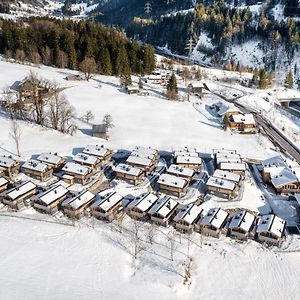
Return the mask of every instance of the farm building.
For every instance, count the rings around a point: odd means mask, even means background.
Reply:
[[[108,129],[106,125],[104,124],[96,124],[92,125],[92,136],[95,137],[101,138],[107,140],[108,138]]]
[[[228,229],[228,234],[232,237],[241,240],[247,240],[248,237],[251,236],[251,232],[255,223],[255,221],[256,217],[247,211],[245,210],[241,210],[236,213],[232,218],[229,224]]]
[[[199,206],[192,203],[191,203],[182,207],[174,218],[175,226],[174,224],[175,229],[181,232],[185,232],[190,233],[193,231],[195,223],[200,219],[203,209],[199,207]]]
[[[101,165],[102,160],[98,157],[97,156],[89,155],[82,153],[78,153],[73,157],[73,161],[78,164],[89,167],[92,170],[96,171],[101,169]]]
[[[91,212],[92,214],[95,218],[107,221],[111,221],[118,218],[120,215],[122,211],[122,204],[123,196],[115,192],[110,192],[103,196],[98,195],[100,199],[96,200],[96,202],[95,203],[91,205]]]
[[[54,171],[59,171],[63,166],[66,162],[66,159],[56,154],[48,153],[41,153],[37,158],[37,160],[52,167]]]
[[[87,190],[84,190],[77,195],[71,198],[64,200],[61,206],[65,215],[72,219],[77,219],[81,218],[84,214],[86,208],[95,200],[96,196],[91,192]]]
[[[195,173],[196,172],[192,169],[187,168],[183,168],[177,165],[173,164],[167,169],[167,173],[171,175],[178,176],[187,179],[189,181],[191,181]]]
[[[106,148],[102,145],[101,146],[97,145],[88,145],[83,151],[84,154],[95,156],[101,159],[101,162],[104,163],[109,161],[112,155],[112,151]]]
[[[91,181],[91,178],[93,174],[92,170],[89,167],[85,166],[72,162],[68,162],[62,169],[63,174],[64,173],[63,177],[64,181],[68,182],[70,184],[77,183],[85,185],[86,184]]]
[[[27,175],[28,176],[41,181],[45,181],[49,180],[52,176],[53,172],[53,168],[50,166],[37,160],[29,160],[23,164],[21,168],[23,173]]]
[[[225,179],[213,177],[210,177],[207,182],[206,184],[208,189],[208,193],[217,197],[226,199],[231,200],[236,199],[238,195],[239,188],[237,184],[233,181],[232,181]]]
[[[168,196],[163,196],[165,197],[158,199],[154,205],[153,205],[149,211],[149,214],[151,218],[151,221],[158,225],[167,226],[172,220],[175,215],[176,215],[178,206],[179,206],[178,202]]]
[[[268,244],[273,245],[279,246],[282,242],[284,239],[284,233],[286,226],[286,222],[280,218],[272,214],[268,214],[270,215],[265,215],[260,217],[258,221],[256,232],[256,239],[260,242]]]
[[[228,217],[228,213],[223,210],[219,208],[211,208],[198,222],[196,225],[195,229],[199,232],[204,235],[211,236],[219,238],[221,234],[224,230],[224,227],[227,221]]]
[[[29,198],[37,193],[37,186],[33,183],[29,181],[27,181],[17,186],[5,191],[0,194],[0,198],[2,202],[10,207],[10,208],[15,209],[19,209],[24,206],[26,200],[30,199]]]
[[[188,85],[188,87],[189,91],[194,94],[200,97],[201,99],[203,95],[203,91],[205,88],[202,82],[193,82]]]
[[[20,162],[12,158],[14,157],[10,156],[7,156],[3,155],[5,156],[0,156],[0,174],[3,174],[9,177],[11,177],[16,175],[19,173],[20,163]]]
[[[57,212],[61,203],[68,197],[69,190],[64,187],[60,185],[57,185],[44,192],[41,193],[32,198],[33,203],[33,207],[38,211],[42,213],[53,214]]]
[[[123,164],[121,163],[120,165],[119,163],[115,169],[117,179],[121,179],[135,185],[143,179],[144,174],[143,170],[140,169],[135,167],[129,166],[131,165]]]
[[[9,181],[5,178],[4,177],[0,177],[0,192],[2,192],[8,188]]]
[[[131,217],[138,220],[147,220],[149,216],[148,212],[158,199],[159,198],[155,195],[151,193],[146,193],[134,198],[128,205],[126,208],[126,213]]]
[[[177,197],[181,197],[185,195],[187,191],[189,183],[190,182],[186,179],[176,176],[168,174],[161,174],[157,182],[159,185],[159,189],[160,191]]]
[[[202,161],[200,157],[182,156],[177,156],[176,161],[177,165],[184,168],[188,168],[192,169],[196,171],[200,171],[201,169],[201,165]]]

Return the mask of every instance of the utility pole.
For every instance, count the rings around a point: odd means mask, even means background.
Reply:
[[[152,7],[150,2],[147,2],[144,7],[144,10],[146,14],[150,14],[152,11]]]
[[[186,44],[186,45],[185,49],[188,50],[188,56],[190,57],[192,55],[193,49],[195,45],[195,43],[192,37],[192,35],[188,40]]]

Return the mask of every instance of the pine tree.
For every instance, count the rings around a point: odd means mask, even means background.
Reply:
[[[115,68],[115,74],[118,76],[125,75],[130,76],[131,74],[131,70],[130,68],[128,56],[124,45],[122,45],[118,50]]]
[[[288,88],[292,88],[293,86],[293,75],[291,70],[290,70],[287,75],[285,81],[285,86]]]
[[[267,74],[265,70],[266,69],[261,69],[259,75],[259,87],[260,89],[264,89],[267,88],[268,85],[268,81]]]
[[[177,84],[177,80],[175,75],[174,72],[171,76],[167,85],[167,98],[171,100],[176,100],[177,98],[178,91]]]
[[[145,74],[150,74],[154,71],[156,62],[155,61],[155,51],[153,47],[149,45],[145,45],[144,48],[143,62],[144,70]]]
[[[105,75],[112,75],[112,64],[110,54],[108,48],[105,47],[100,50],[99,63],[100,61],[100,72]]]

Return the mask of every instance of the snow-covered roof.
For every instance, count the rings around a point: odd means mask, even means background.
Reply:
[[[60,163],[62,159],[63,158],[55,154],[47,153],[43,153],[41,154],[37,157],[38,162],[39,161],[47,164],[55,165]]]
[[[102,145],[88,145],[83,151],[84,154],[87,154],[99,157],[103,157],[107,155],[108,154],[110,150],[109,150]]]
[[[246,169],[246,164],[244,163],[229,163],[225,162],[220,164],[220,169],[223,170],[230,170],[241,171],[245,171]]]
[[[7,191],[1,194],[4,194],[11,199],[14,200],[29,192],[33,190],[37,187],[35,184],[30,181],[28,181],[24,183]]]
[[[103,198],[101,195],[100,199],[95,202],[91,207],[92,208],[99,208],[106,212],[107,212],[116,205],[120,202],[122,201],[123,197],[124,196],[122,196],[116,192],[106,194]]]
[[[179,164],[190,164],[201,165],[202,160],[201,159],[200,157],[183,156],[177,156],[176,161]]]
[[[11,157],[12,156],[7,156],[3,155],[5,156],[0,156],[0,167],[8,168],[12,166],[15,162],[16,160]]]
[[[115,172],[117,172],[134,176],[139,176],[141,174],[142,170],[138,168],[134,167],[131,166],[126,164],[121,163],[117,165],[115,169]]]
[[[279,217],[272,214],[268,214],[270,215],[265,215],[263,216],[259,219],[256,231],[257,232],[259,233],[270,232],[276,236],[280,238],[283,235],[286,223],[283,219],[279,218]]]
[[[77,163],[72,162],[68,162],[63,168],[62,171],[65,172],[78,175],[85,175],[89,173],[90,171],[90,169],[86,166],[81,165]]]
[[[142,156],[142,154],[148,156],[157,155],[158,152],[159,151],[150,147],[148,147],[136,146],[132,152],[141,154]]]
[[[243,123],[247,125],[255,125],[255,123],[256,123],[253,115],[251,114],[233,114],[232,117],[234,122],[237,123]]]
[[[218,114],[219,116],[223,116],[227,113],[232,112],[240,112],[240,110],[236,107],[233,105],[226,105],[222,103],[221,102],[218,106],[217,104],[218,108]]]
[[[62,197],[66,195],[69,191],[64,187],[60,185],[58,185],[36,196],[35,199],[39,199],[44,203],[47,205],[49,205],[57,200]]]
[[[177,165],[173,164],[168,168],[167,172],[170,174],[182,176],[192,177],[194,175],[195,171],[193,169],[187,168],[183,168]]]
[[[152,160],[150,156],[150,158],[145,157],[135,156],[131,155],[131,157],[130,155],[126,161],[128,163],[135,164],[133,165],[150,166],[152,164]]]
[[[0,186],[6,185],[8,182],[8,180],[3,177],[0,177]]]
[[[236,213],[231,220],[229,226],[229,228],[240,228],[246,232],[249,232],[255,220],[255,216],[251,214],[247,211],[245,210],[241,210]]]
[[[270,173],[270,176],[274,176],[279,174],[283,169],[288,167],[286,162],[285,162],[281,156],[276,156],[265,160],[262,163],[262,165],[264,169],[264,172],[269,173]]]
[[[207,182],[206,185],[222,189],[233,191],[235,188],[235,183],[232,181],[227,180],[213,177],[210,177]]]
[[[274,186],[277,187],[291,183],[297,182],[299,181],[297,177],[293,172],[293,171],[287,168],[285,168],[281,170],[281,172],[276,175],[272,176],[271,177],[271,181]]]
[[[217,155],[218,154],[228,154],[226,155],[231,154],[237,154],[237,151],[236,150],[228,149],[214,149],[213,152],[213,154]]]
[[[199,157],[198,153],[196,152],[185,152],[175,151],[174,153],[174,157],[182,156],[189,157]]]
[[[199,81],[194,81],[196,82],[192,82],[188,85],[191,86],[194,88],[204,88],[203,82]]]
[[[146,193],[134,198],[136,199],[129,203],[128,208],[130,209],[134,207],[135,207],[144,212],[146,212],[158,199],[159,198],[155,195],[151,193]]]
[[[181,209],[175,217],[174,220],[176,222],[180,220],[187,222],[189,224],[193,224],[197,219],[203,210],[202,208],[197,205],[191,203],[182,207]]]
[[[95,156],[91,155],[88,155],[83,153],[79,153],[74,156],[73,160],[78,163],[81,163],[93,166],[94,165],[99,162],[99,158]]]
[[[211,208],[206,214],[200,221],[200,224],[203,225],[211,225],[215,227],[216,229],[220,229],[223,223],[224,223],[228,216],[228,213],[223,210],[219,208]]]
[[[159,184],[165,185],[178,188],[184,188],[188,182],[186,179],[172,175],[168,174],[161,174],[157,182]]]
[[[84,205],[90,201],[95,198],[95,195],[91,192],[87,190],[83,190],[83,191],[79,193],[79,194],[72,198],[66,199],[62,204],[62,206],[66,206],[68,205],[72,207],[75,210],[79,208]]]
[[[41,172],[42,172],[46,171],[49,167],[48,165],[41,162],[37,160],[30,160],[26,162],[22,165],[22,168],[26,168],[27,169],[36,171]]]
[[[181,152],[185,153],[187,152],[192,153],[196,153],[197,151],[197,149],[195,148],[184,146],[186,147],[177,147],[173,149],[173,152]]]
[[[168,196],[164,196],[166,197],[161,198],[158,200],[156,202],[151,208],[149,211],[149,214],[152,214],[157,213],[163,217],[167,217],[169,214],[171,212],[177,207],[178,203],[177,201]]]
[[[216,169],[213,175],[213,177],[217,178],[224,179],[238,183],[240,180],[240,175],[227,171]]]
[[[217,164],[224,163],[240,163],[241,161],[240,155],[238,154],[231,154],[223,153],[219,153],[217,154],[216,155],[216,162]]]

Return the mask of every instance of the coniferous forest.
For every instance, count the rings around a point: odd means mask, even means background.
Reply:
[[[38,64],[42,63],[46,65],[62,68],[78,69],[81,62],[88,58],[94,59],[97,65],[98,72],[105,75],[115,75],[119,76],[123,74],[129,75],[133,73],[142,75],[151,73],[155,66],[155,52],[153,47],[149,45],[142,45],[136,42],[127,39],[123,32],[117,29],[108,28],[100,24],[85,21],[75,22],[68,20],[62,20],[42,18],[31,18],[27,21],[18,20],[20,21],[0,20],[0,53],[4,54],[8,58],[14,58],[20,61],[27,61]]]

